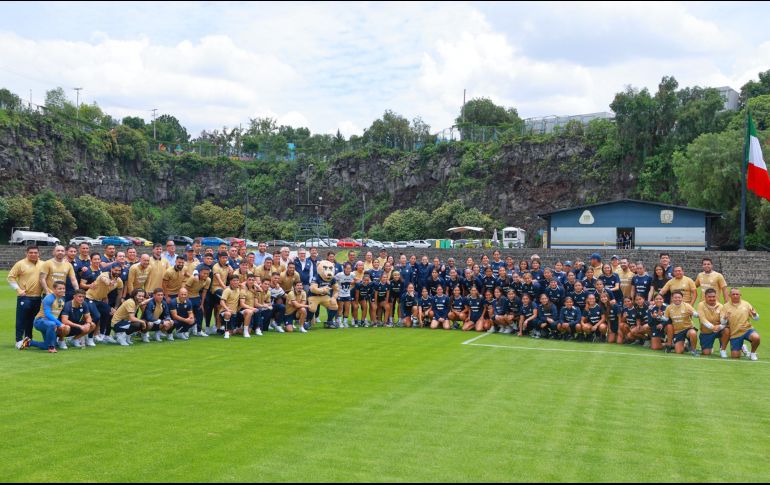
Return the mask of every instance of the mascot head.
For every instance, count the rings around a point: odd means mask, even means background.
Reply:
[[[333,279],[335,270],[334,264],[329,261],[325,260],[320,260],[317,265],[317,271],[319,276],[325,281],[330,281]]]

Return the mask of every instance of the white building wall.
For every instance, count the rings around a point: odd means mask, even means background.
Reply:
[[[635,247],[638,249],[668,249],[687,250],[704,251],[706,247],[706,239],[705,228],[679,228],[675,227],[665,228],[643,228],[635,228]]]
[[[617,229],[604,227],[560,227],[551,229],[551,247],[555,249],[567,249],[571,248],[580,249],[591,249],[605,247],[616,248]]]

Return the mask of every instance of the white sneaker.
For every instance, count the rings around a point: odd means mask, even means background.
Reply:
[[[306,329],[305,330],[304,325],[300,325],[298,326],[300,333],[304,333],[302,334],[308,333]]]
[[[255,335],[260,336],[260,337],[264,335],[263,334],[260,328],[258,326],[255,330]]]
[[[488,334],[492,334],[496,333],[496,328],[493,324],[487,332]]]
[[[758,361],[758,359],[757,354],[752,352],[751,354],[750,352],[750,359],[753,361]]]
[[[85,347],[83,345],[82,339],[73,339],[72,342],[73,347],[77,348],[81,348]]]
[[[104,339],[104,337],[102,334],[98,334],[91,340],[93,340],[98,343],[102,343]]]
[[[155,341],[157,342],[161,342],[162,340],[162,335],[160,331],[156,331],[155,334]]]
[[[724,359],[726,359],[728,358],[727,351],[725,350],[721,350],[720,348],[720,357]]]
[[[59,343],[59,349],[63,350],[67,350],[68,348],[67,343],[66,345],[66,340],[61,340]]]
[[[17,350],[21,350],[23,344],[23,340],[21,340],[16,342],[15,346]]]
[[[197,336],[202,337],[207,337],[209,336],[205,331],[201,331],[197,333]]]
[[[174,339],[173,331],[167,335],[167,341],[172,341],[176,340]]]
[[[114,344],[118,342],[111,336],[104,336],[103,342],[106,343],[112,343]]]
[[[183,332],[181,335],[183,340],[187,341],[187,339],[188,341],[190,336],[189,332]]]
[[[509,334],[513,333],[513,328],[511,327],[507,327],[500,333],[505,334]]]
[[[279,325],[276,325],[276,328],[277,332],[282,334],[286,332],[285,331],[283,327]]]
[[[271,321],[269,325],[269,329],[271,329],[275,331],[277,331],[277,326],[275,322],[273,321]]]
[[[150,343],[149,333],[143,333],[142,336],[142,342],[146,343]]]
[[[216,327],[214,326],[210,326],[212,327],[208,327],[208,329],[207,333],[209,336],[212,335],[216,334]]]
[[[742,352],[744,355],[744,356],[748,357],[750,356],[750,352],[748,348],[744,343],[742,346]]]
[[[244,328],[243,338],[251,338],[251,334],[250,336],[249,332],[248,328]]]
[[[129,344],[127,340],[127,335],[124,333],[118,333],[117,336],[117,343],[122,346],[129,346]]]
[[[224,339],[229,339],[230,337],[230,333],[229,331],[225,331],[224,335]]]
[[[133,341],[132,340],[134,335],[125,334],[125,340],[128,345],[133,345]]]
[[[86,346],[89,347],[94,347],[96,346],[94,338],[92,338],[88,337],[86,340]]]

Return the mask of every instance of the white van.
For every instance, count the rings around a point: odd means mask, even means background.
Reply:
[[[502,248],[523,248],[526,243],[526,231],[523,229],[515,227],[505,227],[502,231]]]
[[[60,240],[54,237],[50,234],[40,232],[30,231],[28,227],[14,227],[12,230],[12,234],[9,243],[13,245],[34,245],[51,246],[60,244]]]

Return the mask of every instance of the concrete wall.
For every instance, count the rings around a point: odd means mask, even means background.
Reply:
[[[686,274],[694,278],[701,269],[701,258],[708,257],[713,258],[715,270],[724,274],[729,285],[744,286],[770,286],[770,252],[669,251],[674,265],[683,265]],[[529,259],[532,254],[538,254],[545,266],[549,266],[559,260],[573,260],[580,258],[587,263],[593,250],[565,249],[501,249],[503,259],[510,254],[517,262],[522,259]],[[414,254],[420,257],[424,254],[431,259],[436,255],[443,261],[450,257],[456,258],[457,266],[464,267],[465,261],[469,256],[478,262],[484,253],[491,257],[492,249],[411,249],[391,250],[395,258],[402,252],[408,256]],[[659,259],[659,252],[648,250],[596,250],[608,262],[613,254],[635,261],[643,261],[650,272]],[[0,269],[9,269],[15,262],[24,257],[26,249],[16,246],[0,246]],[[40,252],[45,260],[51,257],[52,247],[43,247]],[[151,252],[150,248],[138,248],[140,252]],[[329,250],[321,249],[319,253],[324,254]],[[372,249],[373,254],[378,255],[378,250]],[[271,253],[276,248],[268,248]]]

